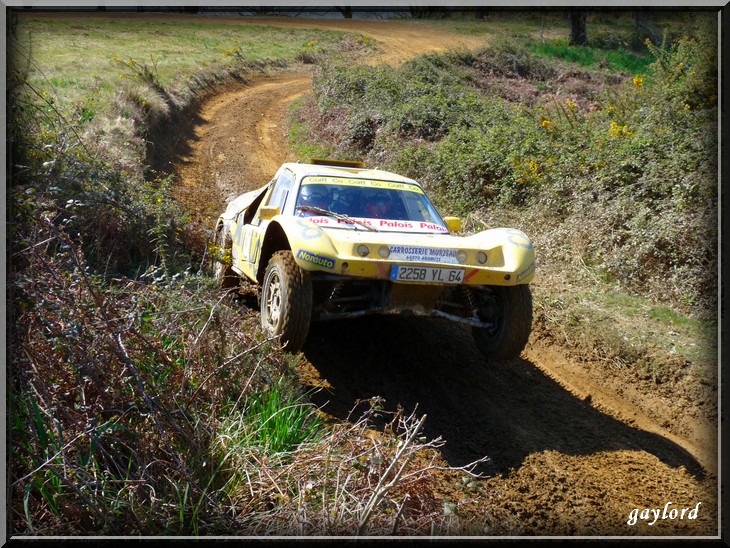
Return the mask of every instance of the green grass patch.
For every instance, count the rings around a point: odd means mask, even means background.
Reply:
[[[285,398],[279,386],[274,385],[268,391],[260,393],[252,399],[247,410],[244,415],[245,435],[247,445],[261,448],[271,455],[289,452],[295,449],[302,443],[316,437],[323,427],[323,422],[316,414],[316,410],[310,405],[305,404],[299,399],[294,401],[290,398]]]
[[[583,67],[592,68],[605,68],[614,71],[643,75],[650,72],[649,66],[656,60],[650,55],[640,56],[623,48],[608,50],[587,46],[572,46],[564,39],[531,44],[527,47],[532,53],[539,56],[556,58],[575,63]]]
[[[519,36],[525,37],[538,30],[546,18],[560,27],[567,29],[566,23],[559,22],[548,14],[527,13],[489,12],[482,19],[463,17],[424,19],[412,22],[413,26],[421,24],[438,26],[456,34],[471,36],[483,36],[487,38],[494,36],[508,36],[512,37]]]
[[[336,154],[333,147],[324,141],[314,141],[310,139],[310,127],[308,118],[302,113],[307,112],[311,113],[313,106],[308,98],[300,98],[294,101],[289,121],[289,136],[290,146],[295,156],[302,161],[312,158],[325,158],[332,157]]]
[[[20,16],[9,39],[18,45],[16,55],[20,66],[28,65],[31,84],[40,89],[53,88],[62,103],[84,102],[92,94],[119,88],[119,79],[129,75],[114,59],[153,65],[158,83],[166,89],[184,85],[207,67],[231,65],[243,61],[259,62],[273,60],[292,62],[315,41],[322,50],[334,49],[346,33],[325,30],[278,28],[261,25],[222,25],[208,18],[187,22],[136,19],[132,20],[79,18],[48,19]]]

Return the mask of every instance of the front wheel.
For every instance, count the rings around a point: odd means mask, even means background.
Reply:
[[[272,336],[280,336],[280,342],[288,352],[296,352],[304,345],[309,329],[312,306],[312,288],[311,279],[308,273],[300,268],[295,261],[290,250],[276,252],[269,261],[263,280],[261,298],[261,325],[265,332]]]
[[[492,327],[473,327],[473,334],[477,347],[488,358],[498,360],[505,360],[518,357],[526,345],[531,331],[533,311],[531,291],[528,284],[508,287],[496,286],[482,289],[478,297],[478,315],[482,321],[493,324]]]

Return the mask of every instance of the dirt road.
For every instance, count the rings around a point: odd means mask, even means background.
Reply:
[[[462,503],[461,515],[491,515],[492,528],[474,534],[579,535],[717,535],[717,443],[713,425],[688,397],[682,408],[670,397],[637,391],[599,368],[569,360],[536,332],[521,359],[503,365],[487,364],[474,346],[468,329],[442,321],[384,317],[315,325],[304,351],[303,382],[322,388],[313,398],[332,416],[344,419],[356,399],[381,395],[392,409],[397,405],[427,413],[426,435],[448,440],[441,454],[450,465],[459,466],[488,454],[491,459],[482,471],[492,476],[483,482],[478,495],[463,493],[447,482],[440,486],[440,496]],[[283,161],[293,159],[287,147],[286,106],[310,88],[311,76],[303,71],[256,76],[246,84],[222,88],[201,105],[183,136],[185,146],[178,158],[171,158],[177,175],[178,197],[194,211],[213,218],[227,201],[242,192],[265,184]],[[397,63],[425,51],[483,45],[485,38],[457,36],[405,22],[325,20],[219,18],[223,24],[263,24],[312,26],[366,33],[378,41],[381,51],[375,62]],[[638,520],[633,526],[628,523],[632,509],[664,509],[669,501],[669,509],[698,508],[697,519]]]

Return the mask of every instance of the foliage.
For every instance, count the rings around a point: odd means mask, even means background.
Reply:
[[[552,58],[558,58],[575,63],[583,67],[598,68],[606,68],[613,71],[627,72],[631,74],[645,74],[649,71],[648,66],[655,59],[650,55],[639,56],[623,47],[616,49],[605,49],[589,46],[569,46],[566,39],[557,39],[544,42],[530,44],[528,50],[541,57]]]
[[[498,46],[488,48],[478,53],[476,65],[478,69],[484,73],[499,74],[543,81],[555,78],[557,74],[555,68],[546,60],[534,54],[519,42],[507,40]],[[553,51],[549,52],[554,55]]]
[[[215,442],[222,461],[221,475],[228,478],[221,488],[237,513],[236,532],[253,536],[272,535],[322,536],[361,535],[423,535],[454,521],[445,515],[442,504],[433,494],[435,472],[448,474],[451,479],[468,477],[474,491],[478,491],[479,475],[473,471],[485,458],[460,467],[440,466],[435,450],[443,445],[443,439],[428,440],[422,432],[426,417],[417,415],[415,410],[409,414],[402,409],[387,412],[383,398],[375,397],[356,402],[347,421],[329,425],[322,433],[283,458],[264,454],[254,446],[237,442],[244,427],[231,422],[221,429]]]
[[[328,132],[319,136],[344,156],[365,158],[369,162],[407,174],[426,184],[450,213],[468,214],[476,209],[520,206],[524,222],[545,207],[554,213],[552,221],[573,228],[574,242],[581,242],[575,261],[596,265],[614,283],[649,294],[685,310],[714,310],[716,269],[717,91],[716,45],[710,32],[693,32],[698,38],[684,37],[672,43],[647,44],[653,62],[636,72],[619,77],[578,68],[573,64],[547,63],[543,56],[552,51],[546,46],[528,48],[513,41],[470,54],[425,55],[394,69],[330,63],[315,75],[314,89],[320,117],[328,121]],[[550,255],[571,256],[576,250],[575,244],[553,241],[545,251]],[[521,92],[530,101],[516,102],[514,95],[500,93],[500,82]],[[595,48],[567,48],[574,53],[596,53]],[[621,61],[620,69],[639,66]],[[602,92],[589,87],[598,81]]]
[[[200,272],[205,238],[187,223],[187,215],[171,197],[172,177],[143,170],[146,97],[156,94],[164,110],[173,101],[157,78],[156,59],[151,66],[131,60],[118,62],[131,77],[146,86],[137,102],[121,101],[118,121],[142,122],[99,134],[99,125],[92,132],[89,122],[110,123],[109,118],[91,116],[88,108],[71,109],[50,87],[41,87],[31,74],[38,71],[34,58],[16,53],[9,64],[10,124],[9,200],[10,362],[8,373],[8,398],[11,411],[11,528],[13,533],[58,534],[100,533],[117,534],[201,533],[204,528],[231,522],[219,502],[209,496],[216,477],[202,449],[207,446],[218,419],[219,405],[290,373],[289,363],[268,340],[259,340],[254,320],[222,304],[226,295],[216,295],[213,282]]]
[[[34,531],[76,534],[84,530],[113,534],[194,531],[188,515],[184,527],[168,509],[175,508],[178,491],[186,490],[201,506],[207,525],[228,521],[219,503],[210,497],[212,474],[205,452],[219,416],[220,406],[260,389],[289,371],[289,363],[279,355],[272,341],[256,339],[255,320],[221,304],[225,295],[216,295],[209,280],[191,275],[148,283],[120,277],[110,285],[90,269],[79,246],[53,218],[44,217],[32,242],[15,253],[28,266],[14,276],[13,311],[15,330],[11,345],[16,360],[9,373],[10,401],[13,408],[11,482],[15,501],[23,501],[22,509],[14,505],[13,529]]]

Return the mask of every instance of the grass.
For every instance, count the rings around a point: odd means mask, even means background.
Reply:
[[[249,401],[249,406],[243,417],[242,423],[245,431],[244,442],[248,447],[259,447],[269,454],[273,455],[290,452],[302,443],[315,437],[319,434],[323,426],[322,420],[316,415],[316,411],[298,399],[284,398],[281,388],[275,385],[267,391],[257,395]]]
[[[624,340],[619,345],[624,347],[627,360],[635,359],[636,352],[645,353],[648,348],[658,349],[666,355],[676,355],[703,366],[714,365],[717,359],[717,321],[688,316],[677,312],[666,306],[657,304],[646,297],[612,290],[608,284],[601,291],[577,291],[574,303],[568,307],[580,321],[571,325],[576,330],[583,330],[587,326],[599,333],[613,331]]]
[[[442,25],[456,33],[470,35],[483,35],[504,36],[526,38],[546,32],[560,34],[567,33],[567,22],[560,12],[520,10],[516,11],[493,9],[486,9],[482,20],[478,20],[467,17],[457,17],[446,19],[432,19],[427,21]]]
[[[595,69],[600,68],[606,68],[612,71],[625,72],[635,75],[646,75],[649,71],[649,66],[655,59],[649,55],[640,56],[623,48],[616,50],[609,50],[586,46],[569,46],[566,39],[552,40],[541,43],[535,43],[528,46],[531,52],[540,56],[551,58],[558,58],[575,63],[581,66]]]
[[[289,124],[289,136],[290,146],[297,158],[305,159],[314,158],[327,158],[335,154],[334,147],[325,144],[321,142],[314,142],[309,139],[310,130],[309,121],[296,114],[294,114],[290,117]],[[292,105],[293,113],[300,113],[305,109],[310,107],[308,98],[297,98]]]
[[[273,60],[292,62],[316,39],[321,49],[335,48],[345,33],[332,31],[278,28],[259,25],[223,25],[210,22],[210,17],[194,22],[167,22],[163,20],[111,20],[69,17],[58,20],[39,18],[27,13],[19,18],[14,28],[21,57],[25,60],[29,52],[33,59],[30,74],[31,84],[40,89],[48,89],[52,85],[60,103],[68,105],[86,101],[98,94],[108,94],[119,87],[121,77],[128,74],[113,59],[154,65],[159,83],[168,90],[183,86],[207,67],[225,66],[243,61],[258,62]]]

